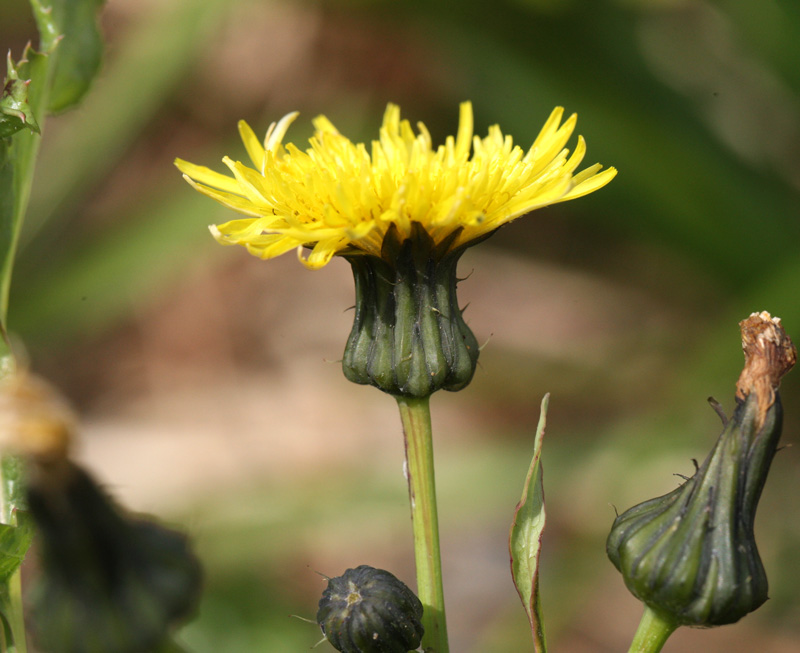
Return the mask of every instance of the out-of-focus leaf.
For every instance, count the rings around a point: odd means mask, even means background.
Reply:
[[[210,256],[219,250],[204,228],[197,226],[213,222],[216,207],[212,206],[199,194],[173,193],[166,197],[159,195],[143,206],[123,217],[112,228],[68,251],[56,267],[43,262],[36,274],[32,275],[15,288],[10,319],[12,329],[28,339],[62,343],[80,336],[87,336],[107,327],[143,299],[168,287],[169,281],[176,278],[182,268],[207,246]]]
[[[667,245],[693,259],[717,281],[738,292],[750,279],[742,260],[759,259],[767,268],[796,253],[792,245],[800,234],[796,218],[797,192],[766,170],[753,167],[723,146],[698,116],[698,108],[662,84],[641,56],[639,15],[617,3],[573,3],[560,12],[538,13],[516,0],[500,2],[488,13],[477,0],[464,0],[455,15],[444,2],[414,3],[418,16],[428,16],[442,45],[458,52],[459,65],[470,72],[460,85],[461,97],[471,97],[475,103],[476,121],[481,122],[484,104],[491,107],[491,118],[524,144],[524,133],[540,123],[531,115],[545,115],[554,104],[579,112],[578,130],[588,141],[587,163],[597,161],[618,167],[620,174],[613,184],[586,201],[598,219],[626,234]],[[770,216],[759,220],[759,239],[752,238],[754,216]],[[524,40],[507,37],[524,30]],[[500,103],[495,98],[514,98]]]
[[[80,205],[83,194],[92,188],[137,137],[143,128],[163,107],[164,98],[174,86],[186,77],[202,48],[207,46],[215,28],[224,23],[224,16],[238,3],[228,0],[180,0],[164,4],[145,14],[142,22],[130,31],[126,38],[115,45],[115,56],[83,104],[82,109],[63,118],[62,128],[43,150],[37,173],[48,183],[36,187],[22,237],[23,247],[50,218],[67,221],[74,217],[74,207]],[[71,161],[69,166],[62,165],[65,160]]]
[[[0,515],[2,523],[13,524],[15,511],[27,509],[25,494],[25,484],[24,480],[25,466],[22,460],[18,456],[5,455],[0,462],[0,468],[2,472],[2,493],[4,498],[3,509],[10,512]]]
[[[538,567],[542,533],[545,525],[545,513],[541,461],[541,450],[546,422],[546,415],[549,402],[549,393],[542,400],[539,420],[534,442],[534,452],[527,475],[521,499],[517,505],[509,536],[512,576],[530,622],[535,652],[546,653],[545,635],[539,594]]]
[[[50,80],[51,84],[47,109],[51,112],[60,112],[76,104],[87,91],[100,66],[103,45],[97,19],[98,12],[105,0],[49,0],[45,7],[40,0],[30,0],[40,34],[41,48],[46,54],[55,53]]]
[[[21,565],[31,544],[34,532],[33,524],[27,512],[19,511],[15,513],[17,525],[0,524],[0,584],[6,583],[9,578]]]
[[[19,458],[5,455],[0,463],[2,467],[2,491],[3,497],[0,530],[0,617],[2,621],[4,650],[12,653],[17,650],[16,643],[24,640],[24,624],[20,611],[20,604],[15,595],[18,590],[19,576],[15,577],[31,544],[34,532],[33,522],[25,509],[24,489],[22,484],[23,464]]]

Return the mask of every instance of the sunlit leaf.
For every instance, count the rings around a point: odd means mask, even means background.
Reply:
[[[534,452],[525,482],[522,496],[516,508],[510,532],[509,545],[513,580],[530,621],[535,652],[546,653],[545,635],[539,595],[538,566],[542,534],[545,524],[545,510],[540,456],[546,421],[546,415],[549,402],[549,393],[542,400],[539,421],[534,442]]]

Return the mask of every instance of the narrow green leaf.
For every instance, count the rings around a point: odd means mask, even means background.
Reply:
[[[540,416],[534,442],[534,452],[524,485],[522,496],[516,507],[509,538],[512,576],[531,625],[534,649],[538,653],[546,653],[545,635],[539,594],[538,575],[538,563],[541,546],[541,538],[545,523],[545,513],[542,474],[540,458],[550,394],[546,394],[542,400]]]
[[[37,128],[14,130],[0,138],[0,337],[0,360],[4,361],[2,368],[11,355],[5,336],[5,322],[11,275],[22,220],[30,193],[34,164],[40,140],[39,126],[42,116],[40,109],[47,66],[45,57],[28,47],[15,67],[9,58],[9,80],[14,77],[25,85],[25,119]]]
[[[100,66],[103,44],[98,24],[98,12],[105,0],[30,0],[40,34],[41,48],[45,53],[55,53],[47,110],[51,112],[60,112],[78,103],[88,89]]]

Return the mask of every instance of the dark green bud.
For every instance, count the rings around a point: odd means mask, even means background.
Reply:
[[[449,249],[459,232],[455,232],[443,242],[436,245],[428,233],[417,223],[413,223],[411,238],[401,241],[393,224],[385,236],[380,257],[360,254],[345,255],[353,269],[356,299],[354,323],[344,351],[343,368],[346,377],[355,383],[372,385],[390,394],[420,398],[429,396],[439,389],[457,391],[469,384],[474,373],[479,353],[477,341],[463,319],[456,295],[458,261],[467,247]]]
[[[671,618],[677,625],[714,626],[732,623],[761,606],[768,598],[767,577],[756,546],[754,527],[756,508],[781,434],[782,410],[777,388],[780,378],[794,364],[795,350],[777,321],[762,313],[741,323],[747,361],[738,385],[735,411],[729,421],[723,417],[724,428],[711,453],[694,475],[671,493],[635,506],[616,518],[607,542],[607,553],[633,594],[652,609]]]
[[[200,567],[184,536],[150,521],[124,515],[88,474],[70,462],[63,460],[32,475],[28,491],[28,506],[38,531],[42,570],[38,586],[32,596],[32,622],[38,650],[59,653],[149,653],[167,640],[173,628],[192,614],[199,598],[201,579]]]
[[[405,653],[418,649],[424,632],[421,622],[423,607],[420,601],[410,589],[390,572],[362,565],[354,569],[348,569],[342,576],[330,579],[319,603],[317,622],[331,645],[343,653]]]

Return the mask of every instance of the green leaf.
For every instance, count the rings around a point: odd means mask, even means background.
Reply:
[[[538,653],[546,653],[545,635],[539,594],[538,573],[538,563],[541,546],[541,538],[545,523],[545,514],[541,464],[540,459],[549,401],[549,393],[542,399],[540,417],[534,441],[534,452],[524,485],[522,496],[516,507],[509,538],[512,576],[531,625],[534,649]]]
[[[27,128],[36,133],[41,132],[28,101],[28,92],[29,80],[20,79],[16,68],[9,53],[7,60],[7,73],[0,101],[0,139],[5,138],[23,129]]]
[[[0,335],[4,334],[10,280],[21,226],[27,207],[40,139],[38,131],[46,110],[60,111],[76,103],[86,91],[99,66],[102,46],[97,20],[97,11],[104,0],[30,0],[40,34],[41,52],[36,52],[29,45],[15,68],[10,59],[8,81],[4,90],[0,124]],[[0,360],[6,361],[12,356],[5,338],[0,338]],[[23,122],[31,128],[23,131]]]
[[[0,477],[3,501],[3,510],[0,514],[0,521],[5,524],[14,524],[16,510],[27,510],[27,504],[25,482],[26,465],[20,457],[5,454],[0,461]]]
[[[55,55],[52,66],[48,108],[50,112],[60,112],[78,103],[88,89],[100,66],[103,44],[96,15],[105,0],[48,0],[30,0],[40,34],[41,48],[44,52]]]
[[[38,124],[36,129],[23,129],[0,139],[0,335],[4,336],[6,314],[11,275],[21,224],[30,192],[34,164],[40,138]],[[27,109],[34,124],[41,120],[41,113],[38,109],[42,103],[47,67],[47,57],[28,47],[15,67],[9,60],[9,79],[15,77],[19,80],[32,81],[25,89]],[[0,337],[0,367],[6,370],[11,354],[5,337]]]
[[[34,532],[32,521],[27,512],[17,511],[15,514],[17,525],[0,524],[0,584],[5,584],[12,575],[20,567],[31,544]]]

